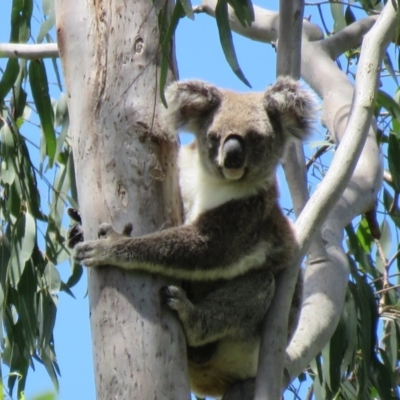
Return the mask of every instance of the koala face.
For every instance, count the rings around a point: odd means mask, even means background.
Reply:
[[[264,108],[263,95],[258,93],[250,94],[243,94],[220,90],[220,103],[198,127],[195,132],[201,160],[204,169],[211,175],[217,178],[234,181],[243,180],[247,182],[260,180],[273,173],[276,166],[283,154],[285,144],[284,135],[275,131]]]
[[[206,173],[216,179],[228,181],[243,181],[253,183],[274,175],[276,166],[284,153],[286,145],[292,138],[304,138],[309,133],[314,112],[314,100],[310,92],[302,89],[297,81],[286,77],[279,79],[263,93],[238,93],[220,89],[212,85],[198,81],[176,82],[169,87],[166,93],[168,108],[165,112],[165,120],[171,129],[176,130],[183,128],[195,134],[200,158],[203,169]]]

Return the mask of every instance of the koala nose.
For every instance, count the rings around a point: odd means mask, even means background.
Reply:
[[[222,153],[223,157],[223,166],[228,169],[236,169],[244,167],[245,158],[245,154],[244,143],[241,137],[235,136],[229,136],[223,145]]]

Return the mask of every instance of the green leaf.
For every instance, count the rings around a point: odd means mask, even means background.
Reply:
[[[369,253],[371,250],[372,246],[374,243],[367,220],[364,217],[361,221],[357,231],[357,236],[358,242],[361,246],[365,252]]]
[[[42,9],[43,15],[47,16],[52,14],[54,12],[55,6],[55,1],[53,0],[42,0]]]
[[[396,85],[399,86],[397,77],[396,72],[394,69],[390,56],[388,52],[385,52],[385,54],[383,58],[383,62],[387,70],[393,79]]]
[[[182,3],[179,1],[176,3],[170,19],[169,20],[168,6],[167,2],[163,10],[159,14],[158,20],[160,35],[163,39],[161,46],[162,48],[161,66],[160,75],[160,83],[159,87],[160,93],[160,97],[163,105],[167,107],[167,104],[164,93],[168,74],[171,61],[171,41],[176,29],[180,19],[185,16],[185,12],[183,8]]]
[[[54,27],[55,23],[55,15],[52,15],[41,24],[39,32],[37,38],[37,42],[38,44],[42,43],[45,37],[52,28]]]
[[[400,210],[397,204],[396,205],[395,203],[393,208],[393,203],[394,199],[387,190],[388,189],[384,189],[383,202],[386,210],[391,218],[395,224],[397,228],[400,228]]]
[[[345,20],[347,25],[350,25],[356,21],[356,19],[353,12],[350,6],[348,6],[346,7],[345,16]]]
[[[15,160],[15,144],[13,134],[8,124],[4,124],[0,131],[1,137],[1,153],[2,158],[1,163],[1,169],[0,180],[3,185],[7,184],[11,185],[14,181],[17,175],[14,164]]]
[[[31,399],[33,400],[56,400],[56,395],[54,393],[48,392],[49,393],[44,393],[36,396]]]
[[[33,5],[33,0],[13,0],[12,4],[11,17],[11,26],[10,43],[24,43],[28,41],[30,37],[30,23],[32,15]]]
[[[45,139],[46,147],[46,154],[48,155],[50,167],[53,165],[56,149],[56,140],[54,128],[54,114],[50,99],[46,71],[43,61],[39,60],[32,60],[29,65],[29,76],[32,93],[40,120]]]
[[[186,16],[192,20],[194,20],[193,8],[191,3],[190,0],[179,0],[179,1],[181,4]]]
[[[13,244],[10,262],[10,276],[11,282],[15,287],[18,283],[24,270],[26,261],[31,257],[36,241],[36,220],[28,213],[24,213],[18,220],[14,229],[13,230]]]
[[[55,365],[55,356],[52,352],[50,348],[48,346],[41,354],[41,358],[44,365],[51,379],[53,384],[57,391],[59,390],[59,386],[58,379],[56,374]]]
[[[55,294],[59,293],[61,286],[61,280],[59,272],[51,262],[48,262],[45,268],[44,274],[44,278],[47,285],[47,289],[50,293],[51,294]]]
[[[252,87],[248,81],[244,75],[238,63],[233,43],[231,31],[229,23],[228,10],[228,6],[225,0],[218,0],[215,11],[215,15],[218,27],[219,35],[222,48],[227,61],[232,70],[239,79],[245,84],[249,87]]]
[[[346,347],[348,343],[346,325],[343,314],[334,333],[327,346],[325,346],[322,352],[323,360],[322,365],[324,378],[327,385],[331,392],[335,393],[339,390],[341,378],[341,371],[340,369],[345,352]]]
[[[18,76],[19,72],[19,68],[18,59],[9,59],[6,65],[6,67],[2,75],[0,82],[0,104],[4,103],[4,99],[9,92],[12,88]]]
[[[375,386],[381,399],[389,399],[393,398],[391,392],[392,383],[390,377],[391,371],[385,368],[384,364],[378,361],[377,357],[374,357],[372,371],[372,375],[371,379]],[[381,357],[383,352],[381,350]]]
[[[400,139],[393,134],[389,134],[388,157],[388,164],[390,172],[392,176],[393,186],[396,192],[400,192]]]
[[[44,291],[40,291],[39,294],[38,318],[39,336],[39,348],[44,349],[48,347],[52,340],[53,332],[56,316],[57,309],[55,303],[50,295]]]
[[[400,105],[389,95],[383,91],[382,90],[378,90],[376,97],[376,101],[378,105],[384,108],[390,113],[392,117],[400,121]]]
[[[35,349],[37,329],[36,317],[37,313],[36,306],[36,298],[37,284],[35,272],[35,266],[31,259],[25,268],[18,285],[18,313],[21,320],[21,326],[22,324],[25,339],[25,343],[30,355],[34,354]]]
[[[243,0],[227,0],[228,2],[232,7],[234,11],[236,16],[241,24],[245,27],[250,27],[252,22],[254,21],[254,10],[251,1]]]
[[[340,3],[330,2],[330,6],[331,12],[334,22],[334,28],[333,28],[335,33],[339,32],[341,30],[347,26],[345,16],[343,10],[344,6]]]

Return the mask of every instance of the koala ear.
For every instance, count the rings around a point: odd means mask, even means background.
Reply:
[[[304,139],[311,134],[315,120],[315,116],[317,108],[317,103],[314,95],[308,90],[302,88],[299,82],[289,77],[279,77],[274,84],[267,88],[264,97],[264,105],[269,118],[272,124],[278,124],[284,132],[288,133],[293,137],[300,139]]]
[[[193,131],[201,122],[201,118],[214,110],[220,105],[222,98],[221,92],[214,86],[205,82],[194,80],[189,81],[175,82],[168,87],[165,92],[168,108],[163,110],[163,119],[169,129],[174,132],[182,128],[186,128]]]

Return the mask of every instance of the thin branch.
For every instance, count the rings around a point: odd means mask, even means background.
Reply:
[[[353,3],[343,1],[339,1],[335,0],[335,4],[339,4],[362,10],[363,11],[365,11],[365,8],[361,6],[356,5]],[[305,6],[315,6],[319,7],[322,5],[328,5],[332,4],[332,1],[323,1],[319,2],[314,2],[316,3],[310,2],[305,2]],[[378,14],[379,12],[375,10],[368,10],[369,13],[374,13]]]
[[[255,400],[275,400],[281,397],[286,346],[287,344],[289,314],[299,271],[299,263],[296,262],[276,277],[276,290],[263,325],[255,390]],[[288,23],[279,23],[277,65],[277,76],[289,76],[299,80],[301,69],[301,49],[303,25],[304,0],[280,0],[279,19]],[[282,163],[288,182],[294,205],[295,212],[297,216],[308,199],[305,159],[302,145],[296,142],[288,149],[285,159],[291,161]]]
[[[51,58],[55,58],[59,57],[58,47],[56,43],[42,44],[26,44],[4,43],[0,43],[0,58],[17,58],[28,59]]]
[[[379,294],[384,293],[390,290],[400,288],[400,284],[395,285],[386,287],[385,288],[375,292],[375,294]]]
[[[377,20],[378,16],[372,16],[359,20],[349,25],[340,31],[329,37],[324,41],[324,45],[327,51],[330,55],[333,60],[337,58],[345,52],[352,48],[360,46],[363,37],[371,28]]]

